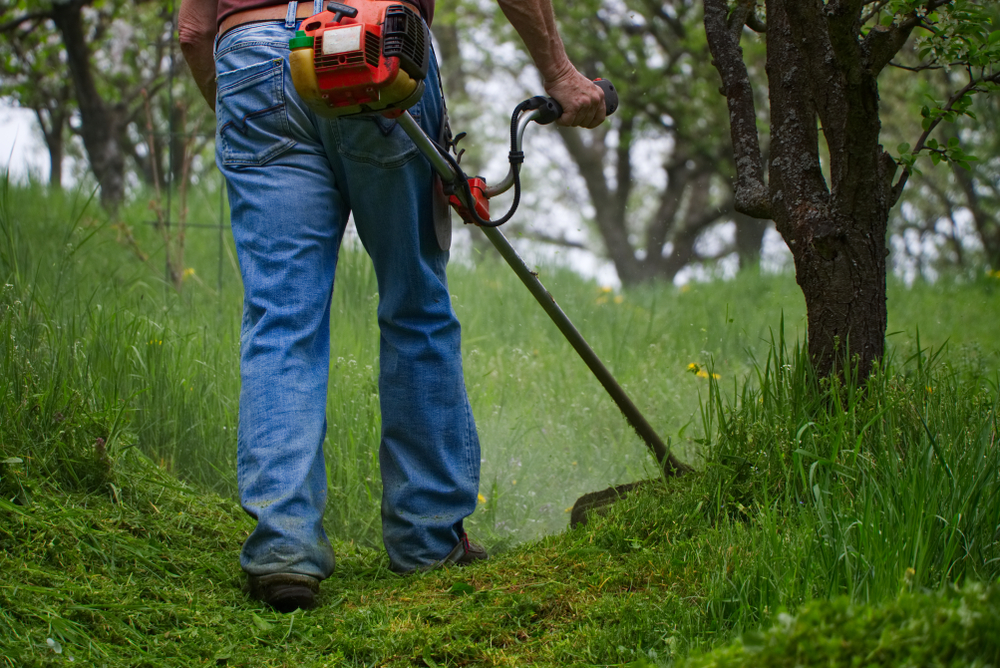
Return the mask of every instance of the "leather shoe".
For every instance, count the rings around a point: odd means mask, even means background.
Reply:
[[[459,542],[447,556],[439,562],[433,565],[430,569],[434,569],[449,565],[455,565],[462,566],[470,564],[476,561],[488,559],[488,553],[482,546],[469,540],[468,535],[463,532]]]
[[[278,573],[259,576],[249,575],[245,589],[249,596],[266,604],[283,613],[288,613],[298,609],[306,610],[315,607],[316,599],[319,589],[319,580],[311,576],[293,573]]]

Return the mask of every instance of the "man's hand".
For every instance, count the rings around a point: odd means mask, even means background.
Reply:
[[[532,58],[542,75],[544,88],[563,107],[564,113],[556,122],[561,125],[594,128],[604,120],[606,114],[603,91],[586,77],[577,71],[567,56],[557,28],[551,0],[497,0],[500,7],[525,44]]]
[[[216,85],[215,65],[213,49],[216,30],[216,15],[217,7],[216,0],[183,0],[179,12],[179,31],[181,50],[201,93],[211,107],[215,109]]]
[[[545,91],[562,106],[564,113],[556,122],[560,125],[582,127],[590,129],[597,127],[606,119],[606,108],[604,91],[574,68],[570,67],[563,76],[553,81],[544,81]]]

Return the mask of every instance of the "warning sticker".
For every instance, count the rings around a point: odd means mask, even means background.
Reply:
[[[356,25],[326,30],[323,34],[322,49],[322,55],[332,55],[360,51],[361,49],[362,25]]]

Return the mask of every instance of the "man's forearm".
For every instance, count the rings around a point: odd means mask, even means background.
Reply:
[[[562,125],[594,128],[605,119],[604,97],[602,91],[579,72],[569,60],[559,33],[551,0],[497,0],[503,12],[523,41],[542,76],[545,90],[563,106],[564,114],[557,122]]]
[[[217,9],[216,0],[182,0],[179,12],[179,34],[181,50],[199,89],[211,107],[215,107],[216,88],[213,46],[216,32],[216,15]]]
[[[550,0],[498,0],[498,4],[506,17],[524,42],[532,58],[542,75],[544,83],[551,83],[575,70],[566,54],[564,46],[559,34],[553,9]]]

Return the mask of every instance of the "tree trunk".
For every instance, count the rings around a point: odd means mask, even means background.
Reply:
[[[101,203],[108,211],[114,211],[124,198],[125,181],[124,177],[125,159],[119,143],[119,137],[125,116],[123,108],[109,105],[102,98],[95,85],[81,13],[81,4],[69,3],[52,14],[52,19],[61,35],[66,52],[68,66],[79,108],[81,119],[80,133],[93,172],[101,188]]]
[[[50,168],[49,187],[58,190],[62,188],[62,167],[65,151],[64,135],[67,118],[66,107],[58,107],[54,109],[44,109],[38,108],[34,109],[49,155]]]
[[[752,88],[738,41],[748,14],[735,11],[730,16],[726,0],[704,0],[706,33],[729,105],[731,131],[737,167],[736,208],[747,215],[772,219],[793,254],[797,281],[803,292],[807,308],[809,353],[819,375],[856,372],[859,379],[865,379],[884,354],[886,321],[886,234],[889,212],[899,194],[892,181],[897,163],[881,148],[877,76],[906,41],[917,19],[890,27],[876,26],[862,36],[861,25],[862,3],[839,0],[766,0],[767,77],[769,84],[771,140],[768,167],[769,181],[765,184]],[[823,132],[828,152],[829,188],[821,166],[819,127]]]
[[[768,222],[737,212],[733,216],[736,228],[735,238],[735,244],[741,270],[759,267],[764,236],[768,227]]]
[[[666,167],[667,185],[658,195],[658,206],[644,226],[643,255],[638,254],[632,233],[638,222],[627,209],[633,186],[632,157],[634,117],[623,117],[618,128],[618,144],[612,148],[606,141],[606,134],[596,131],[585,134],[574,128],[558,128],[562,140],[584,181],[595,212],[595,224],[605,247],[605,255],[611,260],[622,283],[629,286],[655,280],[672,281],[678,272],[693,261],[718,259],[700,257],[695,250],[696,240],[707,228],[732,213],[731,201],[717,206],[709,205],[713,179],[718,173],[718,161],[707,158],[689,159],[684,146],[678,147]],[[615,157],[615,176],[613,184],[605,172],[606,158],[613,150]],[[669,243],[671,248],[669,256],[663,255]]]
[[[613,263],[621,281],[625,284],[635,284],[643,280],[641,265],[629,240],[626,224],[628,199],[632,186],[629,141],[634,120],[631,116],[623,116],[618,133],[623,137],[617,148],[616,183],[613,188],[604,173],[605,163],[609,151],[605,141],[606,125],[587,134],[588,143],[584,141],[584,135],[575,128],[556,127],[563,143],[578,169],[583,179],[595,211],[595,223],[605,246],[605,254]]]
[[[62,136],[47,142],[50,161],[50,168],[49,187],[55,190],[61,190],[62,186],[62,169],[64,153],[64,144]]]
[[[791,250],[796,266],[796,279],[803,292],[807,310],[809,356],[822,375],[856,369],[859,378],[866,378],[884,353],[886,322],[886,235],[896,163],[879,146],[880,123],[877,78],[861,61],[854,39],[838,44],[853,27],[838,33],[838,20],[850,23],[852,16],[825,16],[823,3],[797,0],[767,0],[767,64],[773,132],[769,170],[773,220]],[[831,188],[827,188],[820,166],[817,118],[821,121],[829,152]]]
[[[983,246],[986,260],[994,270],[1000,268],[1000,224],[985,211],[976,188],[973,174],[956,164],[951,164],[951,170],[964,196],[966,205],[972,216],[974,224]]]

